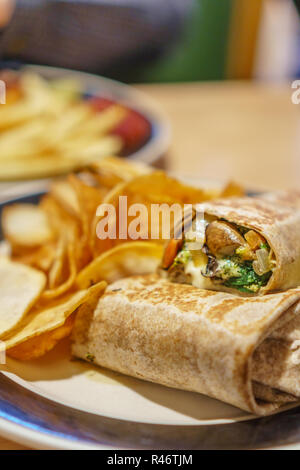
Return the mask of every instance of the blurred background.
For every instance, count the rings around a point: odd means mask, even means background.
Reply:
[[[2,10],[2,56],[13,60],[67,67],[95,72],[127,82],[175,82],[204,80],[249,79],[254,78],[276,81],[298,76],[300,72],[300,25],[297,10],[300,6],[300,0],[164,0],[74,0],[1,0]]]
[[[127,74],[119,70],[117,77],[141,82],[174,82],[204,80],[245,79],[255,79],[275,81],[283,81],[300,75],[300,24],[297,10],[300,6],[300,1],[284,0],[195,0],[187,7],[181,31],[176,34],[166,49],[161,51],[160,57],[154,57],[148,65],[144,64],[131,74]]]
[[[0,16],[2,67],[30,63],[70,68],[94,73],[135,85],[157,100],[171,122],[173,133],[171,148],[165,160],[167,168],[186,174],[196,174],[206,179],[235,178],[249,187],[262,187],[273,188],[297,186],[300,173],[299,145],[299,108],[291,102],[291,82],[300,76],[300,0],[57,0],[0,0],[2,12]]]

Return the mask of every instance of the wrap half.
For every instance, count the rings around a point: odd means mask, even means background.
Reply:
[[[222,199],[196,205],[189,225],[184,230],[180,230],[180,236],[174,232],[174,237],[166,246],[162,266],[168,278],[172,281],[191,284],[197,287],[247,295],[255,295],[297,287],[300,283],[300,198],[297,192],[289,193],[268,194],[265,198],[242,198]]]
[[[72,352],[76,356],[107,368],[138,378],[176,388],[201,393],[259,415],[267,414],[284,404],[296,401],[300,396],[300,288],[274,294],[247,298],[226,293],[203,290],[192,286],[173,283],[152,274],[124,279],[111,284],[99,302],[95,310],[83,308],[79,309],[73,332]]]

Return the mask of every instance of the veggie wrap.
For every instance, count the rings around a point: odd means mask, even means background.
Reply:
[[[78,312],[73,333],[72,353],[76,356],[104,367],[138,378],[176,388],[205,394],[259,415],[267,414],[285,403],[296,401],[300,394],[300,288],[274,294],[247,298],[226,293],[199,289],[192,286],[173,283],[154,274],[123,279],[110,285],[94,310],[81,307]]]
[[[289,289],[300,285],[300,197],[295,193],[268,194],[265,198],[242,198],[222,199],[197,205],[193,213],[193,220],[181,239],[173,239],[167,244],[164,254],[162,266],[168,278],[172,281],[191,284],[200,288],[219,290],[242,294],[263,294],[273,291]]]

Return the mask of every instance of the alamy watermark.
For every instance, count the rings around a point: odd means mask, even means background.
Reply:
[[[294,80],[291,85],[291,88],[296,90],[292,93],[291,98],[292,103],[297,105],[298,104],[300,103],[300,80]]]
[[[186,240],[191,243],[190,249],[199,249],[199,243],[203,242],[205,234],[205,221],[203,211],[198,209],[191,204],[184,204],[183,206],[177,203],[170,205],[166,203],[158,204],[153,203],[149,205],[139,203],[135,203],[128,206],[128,201],[127,196],[119,196],[117,208],[112,204],[105,203],[98,206],[96,214],[99,218],[96,229],[97,237],[102,240],[111,239],[130,240],[145,240],[149,239],[154,240],[161,239],[168,240],[171,238],[182,239],[184,234]],[[196,247],[192,247],[196,241]]]
[[[4,81],[2,80],[0,80],[0,104],[6,104],[6,85]]]
[[[0,342],[0,365],[2,365],[6,364],[6,346],[5,342],[1,341]]]

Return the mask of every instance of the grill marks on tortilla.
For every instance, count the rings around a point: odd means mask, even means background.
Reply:
[[[274,311],[283,308],[288,309],[295,301],[299,293],[299,289],[295,289],[287,291],[278,296],[278,294],[270,294],[259,297],[241,297],[226,293],[216,291],[204,290],[193,286],[173,283],[162,279],[156,274],[142,276],[136,276],[115,282],[111,291],[109,286],[104,296],[114,296],[118,295],[124,298],[130,303],[147,303],[151,302],[152,305],[164,304],[168,306],[178,308],[183,313],[191,313],[196,312],[211,322],[223,325],[234,334],[236,333],[247,336],[256,332],[266,322],[266,315],[271,317]]]
[[[237,333],[240,335],[250,335],[259,329],[259,327],[263,325],[265,321],[265,317],[257,318],[255,321],[243,322],[243,310],[246,306],[247,311],[251,304],[253,305],[259,303],[267,303],[266,297],[246,298],[237,297],[232,299],[226,299],[219,303],[214,304],[208,311],[205,316],[215,323],[226,324],[226,327],[233,333]],[[246,314],[244,318],[247,318]]]
[[[147,275],[123,279],[108,287],[107,291],[100,300],[89,328],[88,336],[79,336],[85,343],[73,344],[73,354],[84,359],[89,352],[95,356],[95,363],[131,375],[173,387],[200,392],[259,414],[265,414],[273,410],[279,403],[287,401],[281,390],[287,391],[292,395],[299,390],[299,373],[292,383],[288,373],[281,376],[285,369],[278,367],[280,377],[272,371],[273,355],[269,361],[270,334],[275,327],[280,327],[300,312],[294,307],[300,298],[300,288],[261,297],[249,298],[238,297],[227,293],[206,291],[190,286],[175,285],[155,275]],[[276,396],[270,403],[260,402],[269,390],[264,386],[256,398],[251,382],[254,378],[257,384],[258,377],[252,374],[252,359],[254,350],[264,370],[268,368],[271,377],[262,376],[262,383],[272,388],[281,388],[280,397]],[[276,356],[286,364],[286,355],[285,350],[283,355]],[[275,377],[282,381],[275,384],[270,382]],[[270,354],[274,352],[271,347]]]
[[[179,284],[165,283],[156,275],[150,275],[152,276],[138,277],[132,277],[129,283],[127,281],[126,290],[117,291],[115,287],[113,291],[108,288],[106,295],[117,295],[119,294],[127,298],[129,302],[139,302],[151,300],[151,304],[160,304],[163,302],[171,305],[175,305],[184,312],[190,312],[194,310],[199,303],[199,299],[203,299],[216,296],[216,293],[212,291],[200,290],[191,286]],[[160,279],[160,283],[156,282]],[[122,281],[120,281],[121,286]]]
[[[223,299],[220,303],[214,302],[213,306],[207,311],[205,315],[209,320],[221,325],[226,323],[226,328],[235,333],[242,335],[251,335],[260,329],[265,323],[267,318],[272,316],[274,312],[282,308],[287,309],[293,305],[299,294],[299,289],[294,289],[285,292],[280,295],[276,294],[269,294],[264,296],[247,298],[243,297],[234,297]],[[257,308],[259,304],[261,307]]]
[[[291,208],[284,205],[275,205],[271,202],[263,199],[247,198],[235,198],[228,200],[216,200],[212,206],[209,206],[209,213],[217,216],[222,217],[221,213],[224,208],[228,208],[230,210],[226,214],[226,219],[237,224],[259,228],[263,225],[273,225],[275,220],[282,221],[289,219],[291,216]],[[208,204],[204,203],[204,207]]]
[[[224,299],[221,303],[214,305],[208,310],[207,315],[210,319],[216,322],[221,322],[227,314],[233,310],[234,308],[238,307],[246,302],[247,301],[242,298],[238,297],[236,298],[228,299]],[[251,299],[246,299],[249,300]]]

